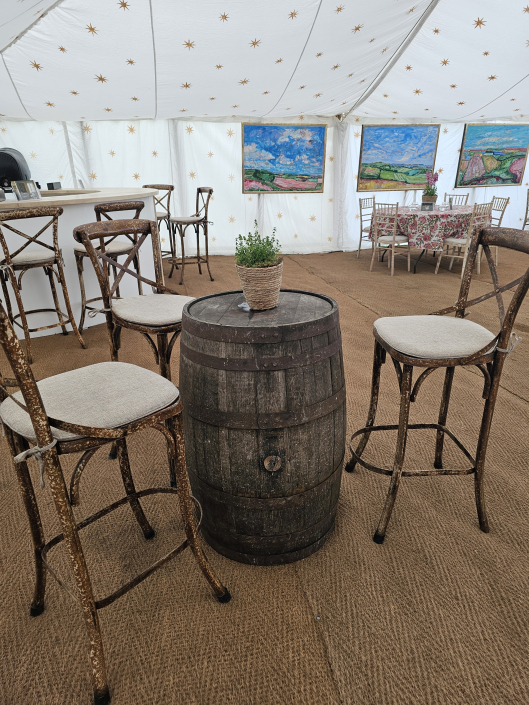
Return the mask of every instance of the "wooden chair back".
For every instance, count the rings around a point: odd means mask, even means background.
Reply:
[[[468,203],[469,194],[451,194],[445,193],[444,198],[444,202],[447,203],[451,197],[453,205],[467,205]]]
[[[213,193],[213,188],[209,187],[198,187],[196,197],[196,211],[195,216],[202,216],[203,220],[207,221],[208,217],[208,212],[209,202],[211,197]]]
[[[395,237],[397,229],[398,203],[394,204],[386,204],[373,202],[373,226],[372,230],[374,242],[376,242],[380,236],[388,236]]]
[[[492,207],[492,202],[488,203],[482,204],[475,204],[473,208],[471,219],[467,230],[465,244],[468,247],[473,235],[476,231],[489,226],[490,224],[490,215]]]
[[[109,220],[114,220],[108,213],[115,212],[119,212],[132,210],[136,211],[133,217],[134,220],[139,219],[140,214],[145,205],[143,201],[129,201],[127,202],[119,202],[96,204],[94,207],[97,222],[101,222],[101,218],[102,216]],[[107,245],[111,242],[116,239],[117,235],[105,241]],[[135,242],[134,238],[129,234],[125,234],[126,236],[131,242]]]
[[[165,184],[152,184],[150,185],[143,185],[142,188],[148,188],[155,189],[164,193],[158,196],[154,196],[155,206],[155,211],[159,206],[164,212],[164,218],[171,218],[170,205],[171,195],[174,190],[174,186]]]
[[[359,205],[360,227],[361,233],[365,230],[370,228],[372,221],[373,214],[375,201],[375,197],[359,198]]]
[[[491,207],[492,222],[491,223],[493,227],[500,227],[506,208],[510,201],[509,197],[506,198],[494,196],[492,200],[492,209]]]
[[[42,206],[34,208],[24,209],[9,211],[0,211],[0,242],[4,255],[5,264],[10,267],[13,267],[12,258],[22,253],[25,249],[31,245],[38,245],[53,252],[56,259],[61,256],[58,240],[58,218],[64,212],[61,207]],[[7,224],[7,221],[19,220],[39,217],[48,217],[52,218],[32,237]],[[1,227],[12,232],[26,240],[18,249],[10,252]],[[43,242],[39,238],[52,226],[52,237],[53,245]]]

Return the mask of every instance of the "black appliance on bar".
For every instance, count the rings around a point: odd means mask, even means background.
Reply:
[[[31,173],[28,165],[22,154],[17,150],[10,148],[0,149],[0,187],[5,192],[12,193],[11,181],[25,181],[31,179]]]

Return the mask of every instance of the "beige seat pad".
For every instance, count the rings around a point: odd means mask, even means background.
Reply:
[[[393,240],[393,236],[384,235],[377,238],[378,242],[391,243]],[[405,236],[396,235],[395,238],[395,242],[398,243],[407,243],[409,239]]]
[[[464,246],[466,243],[466,239],[464,236],[463,238],[449,237],[444,240],[444,244],[460,246]]]
[[[69,423],[101,428],[117,428],[167,407],[179,397],[179,391],[173,383],[153,372],[132,364],[119,362],[103,362],[70,371],[47,378],[37,383],[47,415]],[[9,398],[0,405],[0,417],[5,424],[17,433],[34,442],[36,438],[29,415]],[[69,440],[80,437],[52,427],[53,436],[59,440]],[[13,396],[24,404],[21,392],[17,392]]]
[[[168,213],[167,211],[159,210],[157,210],[156,213],[156,217],[159,218],[167,218],[169,214]]]
[[[111,255],[116,255],[128,253],[135,245],[130,241],[114,240],[105,246],[105,253]],[[74,246],[74,250],[78,252],[86,252],[86,249],[84,245],[79,243]],[[97,250],[99,246],[94,244]]]
[[[37,249],[26,249],[22,252],[14,257],[11,258],[14,265],[24,265],[47,262],[51,262],[55,259],[55,255],[54,251],[43,248]],[[5,260],[3,260],[1,264],[5,264]]]
[[[199,222],[204,220],[204,216],[196,216],[184,217],[174,216],[170,218],[170,222],[177,223],[190,224]]]
[[[124,320],[132,323],[143,324],[147,326],[166,326],[181,322],[183,306],[187,303],[193,301],[195,297],[177,295],[153,294],[151,295],[130,297],[112,300],[112,309],[115,314]]]
[[[387,342],[392,348],[404,354],[412,357],[438,359],[465,357],[478,351],[483,348],[494,339],[495,335],[480,325],[469,320],[444,316],[425,315],[413,316],[383,317],[375,321],[374,328],[380,338]]]

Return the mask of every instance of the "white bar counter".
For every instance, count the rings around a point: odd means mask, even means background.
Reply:
[[[17,210],[46,206],[60,206],[64,210],[58,221],[59,246],[62,250],[66,283],[75,319],[78,324],[81,313],[81,297],[74,251],[73,229],[79,225],[97,221],[93,205],[103,203],[129,201],[143,201],[144,205],[140,218],[156,222],[154,196],[158,194],[158,190],[143,188],[93,188],[89,189],[65,189],[54,191],[41,190],[42,199],[17,201],[13,194],[6,194],[6,201],[0,201],[0,211]],[[21,294],[25,309],[53,308],[53,300],[49,284],[42,268],[26,271],[23,277]],[[50,218],[40,217],[6,222],[13,227],[33,237]],[[90,259],[86,258],[84,262],[84,279],[87,299],[94,298],[101,293]],[[146,240],[140,251],[140,258],[142,275],[154,280],[154,270],[151,242]],[[30,329],[58,321],[54,313],[38,313],[28,317]],[[120,286],[121,297],[138,295],[137,282],[126,274]],[[11,253],[19,248],[25,240],[7,229],[1,228]],[[92,318],[86,317],[84,327],[105,323],[103,313]],[[121,211],[110,215],[115,219],[133,218],[134,211]],[[34,337],[61,333],[60,327],[30,334]],[[52,245],[52,226],[39,239]],[[57,286],[62,312],[66,312],[59,286]],[[11,295],[11,302],[14,312],[18,312],[15,299]],[[151,294],[151,288],[143,284],[144,294]],[[39,245],[29,244],[28,249],[41,249]],[[15,326],[19,338],[23,338],[22,330]],[[8,292],[13,293],[8,281]],[[125,259],[123,255],[119,260],[122,264]],[[96,302],[94,306],[103,305]]]

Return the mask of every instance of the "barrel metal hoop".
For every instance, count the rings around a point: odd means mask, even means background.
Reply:
[[[334,342],[329,345],[313,351],[299,354],[280,357],[246,358],[238,358],[220,357],[199,352],[188,347],[185,343],[181,342],[180,348],[181,354],[187,359],[202,366],[217,369],[236,371],[272,371],[296,368],[313,364],[327,359],[340,351],[342,342],[340,335]]]
[[[189,402],[184,406],[184,412],[201,422],[220,427],[242,429],[274,429],[300,425],[320,418],[339,408],[345,400],[346,396],[345,385],[334,395],[318,403],[303,407],[294,410],[264,414],[256,414],[241,412],[229,412],[211,409]]]

